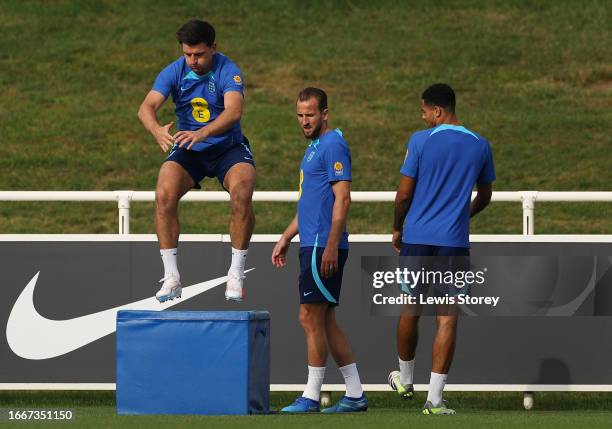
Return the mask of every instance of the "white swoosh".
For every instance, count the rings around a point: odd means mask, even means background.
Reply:
[[[116,313],[120,310],[163,310],[178,304],[226,282],[227,276],[221,277],[187,287],[182,288],[182,299],[164,302],[160,304],[155,297],[148,298],[121,306],[67,320],[51,320],[40,315],[34,307],[33,294],[40,271],[30,281],[18,298],[13,307],[9,316],[6,331],[6,335],[9,346],[15,354],[25,359],[38,360],[53,358],[73,351],[112,333],[116,330]],[[255,268],[244,271],[247,273]]]

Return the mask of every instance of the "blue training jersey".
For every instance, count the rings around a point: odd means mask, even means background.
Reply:
[[[491,149],[488,140],[462,126],[444,124],[433,128],[416,132],[409,139],[405,161],[400,171],[403,175],[415,178],[416,184],[411,205],[404,223],[402,239],[402,243],[455,247],[469,247],[469,228],[471,193],[475,184],[490,184],[496,179]]]
[[[243,94],[244,85],[242,75],[238,67],[228,58],[220,53],[214,53],[212,69],[206,74],[201,76],[191,70],[182,56],[162,70],[155,81],[152,89],[167,97],[171,94],[175,107],[175,112],[177,119],[177,129],[181,131],[196,131],[217,118],[224,110],[224,94],[230,91],[236,91]],[[241,124],[238,122],[221,134],[209,137],[204,140],[193,145],[191,150],[202,151],[213,147],[222,149],[242,142]]]
[[[328,239],[332,221],[332,215],[335,198],[332,188],[332,183],[338,181],[351,181],[351,153],[342,133],[339,129],[327,132],[318,139],[312,140],[306,151],[300,166],[300,178],[298,208],[298,224],[301,247],[325,247]],[[339,249],[348,249],[348,234],[345,229],[339,243]]]

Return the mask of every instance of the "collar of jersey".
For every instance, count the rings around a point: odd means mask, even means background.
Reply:
[[[320,142],[320,138],[316,138],[318,139],[312,139],[310,145],[308,146],[313,146],[316,148]],[[343,135],[342,131],[338,128],[332,130],[337,133],[341,136],[343,136]]]
[[[471,135],[472,136],[478,140],[478,138],[474,133],[467,129],[463,126],[454,125],[450,124],[442,124],[433,129],[433,130],[430,134],[430,136],[438,132],[446,130],[451,130],[460,132]]]
[[[213,74],[212,70],[207,73],[204,75],[199,75],[192,70],[182,79],[185,80],[194,80],[198,81],[203,80],[212,76]]]

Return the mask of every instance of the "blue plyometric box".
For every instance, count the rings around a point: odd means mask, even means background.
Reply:
[[[116,398],[118,414],[248,414],[269,412],[270,360],[270,317],[268,312],[260,311],[199,312],[191,311],[119,311],[117,315],[116,358]]]

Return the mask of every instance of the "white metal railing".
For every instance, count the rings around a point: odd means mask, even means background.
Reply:
[[[118,205],[119,216],[118,223],[118,234],[130,234],[130,202],[155,202],[155,191],[141,191],[121,190],[117,191],[0,191],[0,201],[39,202],[45,201],[66,202],[109,202],[116,201]],[[535,205],[536,201],[547,202],[612,202],[612,192],[581,192],[575,191],[565,192],[531,191],[493,191],[492,202],[521,202],[523,213],[523,235],[531,235],[535,233],[534,228]],[[298,191],[256,191],[253,196],[253,201],[262,202],[296,202],[298,198]],[[194,202],[230,202],[229,193],[218,191],[190,191],[180,200]],[[352,191],[351,196],[352,202],[393,202],[395,198],[395,192],[367,191]]]

